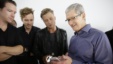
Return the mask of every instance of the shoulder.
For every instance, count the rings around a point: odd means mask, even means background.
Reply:
[[[46,31],[46,28],[44,28],[39,30],[38,30],[36,34],[37,35],[44,35]]]
[[[33,26],[33,29],[35,30],[39,30],[41,29],[35,26]]]
[[[97,29],[93,28],[92,27],[89,31],[89,33],[97,36],[101,36],[105,35],[105,33]]]
[[[66,30],[60,28],[56,28],[61,32],[66,33]]]
[[[11,25],[7,26],[9,27],[8,32],[10,34],[15,36],[19,33],[18,28],[15,27]]]
[[[15,26],[9,25],[8,28],[9,26],[9,30],[14,32],[18,30],[17,29]]]
[[[16,29],[21,30],[22,30],[22,26],[21,26]]]
[[[105,43],[108,42],[108,39],[105,33],[97,29],[92,28],[91,31],[92,33],[91,38],[92,36],[91,40],[95,43],[92,44],[101,43],[104,41]]]

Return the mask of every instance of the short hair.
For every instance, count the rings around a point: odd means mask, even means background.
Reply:
[[[21,9],[20,12],[21,19],[22,19],[27,15],[31,13],[34,14],[34,10],[33,12],[32,8],[24,7],[26,8]]]
[[[65,12],[66,13],[67,13],[72,10],[76,10],[74,11],[78,14],[83,14],[81,13],[85,12],[83,6],[82,5],[78,3],[73,3],[75,4],[72,4],[68,7],[67,8]]]
[[[42,18],[43,16],[44,15],[48,13],[49,12],[53,13],[54,15],[54,11],[53,10],[49,8],[46,8],[42,10],[41,13],[40,17]]]
[[[6,3],[11,3],[15,5],[16,6],[17,6],[15,1],[11,0],[0,0],[0,8],[3,9],[4,8]]]

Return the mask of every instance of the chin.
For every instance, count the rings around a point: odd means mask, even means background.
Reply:
[[[79,31],[77,29],[73,29],[75,31]]]
[[[9,20],[6,22],[10,23],[13,22]]]
[[[27,29],[31,29],[31,27],[26,27]]]

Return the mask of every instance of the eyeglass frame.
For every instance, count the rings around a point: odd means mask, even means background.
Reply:
[[[65,21],[68,22],[72,19],[76,19],[77,17],[81,15],[82,14],[79,14],[75,16],[70,19],[66,19]]]

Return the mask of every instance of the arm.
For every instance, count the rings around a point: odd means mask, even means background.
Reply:
[[[23,49],[24,48],[20,45],[18,45],[13,47],[5,46],[0,46],[0,61],[3,61],[8,59],[14,55],[17,55],[22,53]]]
[[[40,62],[44,62],[42,61],[43,57],[42,59],[43,56],[41,46],[42,48],[41,42],[42,44],[40,36],[42,34],[39,34],[38,31],[35,37],[33,48],[33,53],[36,58],[40,60]]]
[[[66,54],[68,50],[67,38],[67,34],[65,30],[63,37],[63,54]]]
[[[12,47],[8,46],[2,46],[2,48],[0,48],[4,51],[2,52],[9,55],[18,55],[22,53],[23,51],[23,47],[21,45],[17,45]]]
[[[10,58],[11,57],[13,56],[11,55],[10,55],[2,53],[1,55],[0,53],[0,61],[4,61]]]

